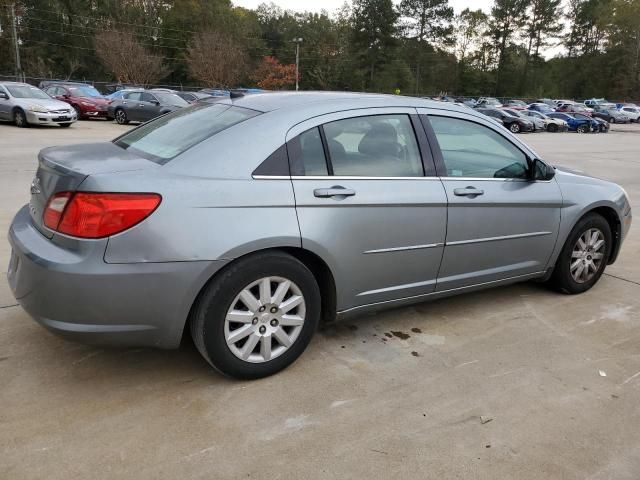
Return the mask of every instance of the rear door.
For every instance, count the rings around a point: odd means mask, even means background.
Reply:
[[[534,181],[527,178],[530,161],[523,147],[505,132],[483,120],[471,115],[424,109],[420,111],[433,147],[435,164],[447,194],[449,207],[446,243],[436,291],[449,290],[544,272],[558,236],[562,198],[556,181]]]
[[[303,247],[315,252],[328,261],[335,276],[338,310],[345,310],[362,305],[421,295],[433,292],[442,255],[446,224],[446,197],[442,184],[434,175],[435,171],[424,131],[414,109],[406,108],[391,109],[386,108],[342,112],[315,118],[294,127],[288,134],[288,149]]]

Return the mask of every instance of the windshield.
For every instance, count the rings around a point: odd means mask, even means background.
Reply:
[[[16,98],[25,98],[46,99],[50,99],[51,97],[41,90],[35,87],[29,86],[9,86],[5,85],[5,86],[11,95]]]
[[[153,121],[143,125],[116,139],[114,143],[122,148],[159,163],[163,164],[208,138],[228,128],[260,114],[260,112],[224,104],[211,103],[202,103],[159,117]]]
[[[184,107],[190,104],[175,94],[160,92],[153,92],[154,96],[159,100],[161,104],[166,105],[170,105],[175,106]]]
[[[72,94],[74,96],[78,97],[101,98],[102,96],[98,90],[91,86],[83,86],[81,87],[68,87]]]

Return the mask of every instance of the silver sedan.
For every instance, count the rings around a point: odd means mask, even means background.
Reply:
[[[238,378],[257,378],[275,373],[292,363],[306,349],[320,321],[528,280],[545,281],[567,294],[581,294],[595,285],[607,265],[615,261],[631,223],[630,203],[623,189],[612,183],[548,165],[518,138],[475,111],[449,104],[397,96],[337,93],[266,93],[198,104],[160,117],[108,143],[49,148],[39,154],[39,168],[31,186],[31,202],[18,212],[8,234],[13,251],[7,277],[16,299],[37,322],[57,333],[79,341],[120,346],[137,345],[176,349],[184,332],[190,332],[202,356],[219,371]]]
[[[75,110],[66,103],[53,98],[43,91],[28,84],[16,82],[0,82],[0,121],[13,122],[16,126],[24,128],[30,125],[58,125],[62,127],[68,127],[78,119]]]

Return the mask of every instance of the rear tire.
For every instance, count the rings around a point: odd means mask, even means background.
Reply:
[[[317,328],[321,311],[320,289],[312,273],[305,265],[290,255],[275,250],[245,257],[228,266],[205,287],[193,308],[190,324],[191,334],[195,344],[202,355],[212,366],[225,375],[241,379],[256,379],[275,374],[293,363],[305,350]],[[286,303],[293,300],[300,302],[290,309]]]
[[[588,131],[588,127],[585,125],[581,125],[577,127],[576,132],[582,134],[587,133]]]
[[[513,123],[509,126],[509,129],[512,133],[517,134],[515,133],[520,133],[521,129],[519,124],[515,123]]]
[[[612,234],[609,224],[601,215],[594,213],[589,213],[578,222],[570,233],[558,258],[550,282],[555,289],[567,294],[577,294],[585,292],[593,287],[604,273],[610,253],[612,244]],[[592,232],[591,237],[595,239],[594,232],[598,232],[597,241],[591,244],[584,238],[589,236],[586,232]],[[598,244],[602,239],[603,245]],[[584,243],[586,248],[581,248]]]
[[[547,128],[547,131],[553,133],[554,133],[558,132],[559,126],[555,124],[549,124]]]
[[[18,109],[14,111],[14,122],[17,127],[21,128],[25,128],[29,127],[29,124],[25,113],[22,109]]]

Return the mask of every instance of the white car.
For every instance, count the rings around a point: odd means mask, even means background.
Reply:
[[[633,122],[640,123],[640,108],[636,106],[624,106],[618,110],[620,111],[620,112],[625,114],[626,116],[630,118],[632,123]]]

